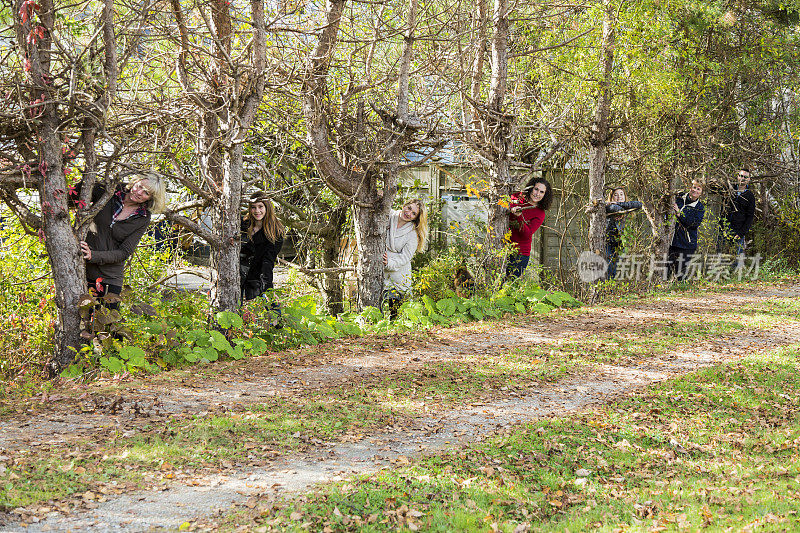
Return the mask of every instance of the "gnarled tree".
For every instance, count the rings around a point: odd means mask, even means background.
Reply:
[[[178,33],[176,71],[179,84],[192,106],[191,111],[196,127],[195,133],[199,180],[186,175],[178,175],[179,181],[210,205],[212,213],[212,230],[208,231],[174,212],[168,217],[199,234],[210,243],[214,277],[213,306],[220,310],[236,310],[240,301],[239,262],[241,222],[240,218],[241,200],[244,181],[244,148],[265,90],[268,75],[267,48],[267,26],[263,0],[250,0],[250,20],[233,18],[230,3],[225,0],[212,0],[205,4],[194,4],[189,10],[178,0],[171,0],[170,5]],[[199,21],[196,27],[190,28],[189,23]]]
[[[349,20],[348,31],[353,31],[355,16],[347,17],[345,0],[330,0],[327,5],[324,21],[316,46],[307,61],[302,84],[303,107],[309,147],[318,173],[331,190],[354,207],[354,220],[359,257],[357,273],[359,283],[357,303],[361,306],[379,306],[382,291],[384,238],[388,225],[388,212],[397,193],[397,175],[405,165],[402,159],[405,153],[419,145],[424,123],[410,110],[412,56],[417,30],[417,0],[410,0],[405,21],[399,29],[384,28],[388,23],[381,18],[386,9],[385,5],[380,7],[374,25],[375,36],[372,42],[361,40],[365,50],[361,73],[346,70],[332,72],[343,53],[351,54],[351,50],[338,51],[343,23]],[[396,79],[395,104],[391,107],[382,105],[380,94],[388,95],[386,88],[391,86]],[[403,36],[398,58],[392,56],[392,40],[398,34]],[[333,90],[340,77],[350,77],[342,91]],[[382,71],[377,69],[376,49],[382,54]],[[368,105],[366,99],[370,93],[376,95]],[[392,66],[392,60],[397,60],[396,72]],[[436,144],[434,140],[428,139],[421,142]]]
[[[134,29],[122,45],[117,39],[117,28],[136,28],[144,13],[126,10],[123,16],[116,12],[114,0],[105,0],[99,17],[90,24],[76,24],[77,18],[89,7],[87,2],[59,6],[51,0],[15,0],[12,14],[16,57],[8,55],[2,69],[2,83],[6,98],[0,109],[3,118],[0,136],[4,166],[0,175],[0,197],[31,233],[38,232],[45,244],[53,276],[58,317],[55,329],[55,350],[48,368],[51,376],[71,362],[81,343],[81,319],[78,306],[81,297],[87,292],[84,263],[77,243],[85,236],[92,219],[108,200],[118,179],[117,164],[125,151],[115,138],[124,135],[124,127],[112,118],[111,110],[115,104],[119,74],[124,67],[130,48],[136,45],[138,34]],[[80,176],[84,184],[73,222],[67,200],[73,176]],[[99,181],[106,183],[107,193],[92,205],[90,201],[93,184]],[[19,189],[38,189],[37,206],[18,195]]]

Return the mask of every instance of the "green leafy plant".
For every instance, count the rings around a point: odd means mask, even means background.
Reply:
[[[402,304],[398,321],[389,320],[379,308],[367,307],[360,313],[347,313],[334,317],[319,312],[316,298],[312,295],[305,295],[294,299],[281,308],[279,321],[274,300],[258,299],[244,308],[243,313],[219,312],[214,315],[214,327],[210,327],[203,319],[208,307],[196,303],[191,295],[174,294],[168,299],[148,303],[122,301],[131,320],[124,326],[125,343],[107,334],[100,343],[101,351],[97,353],[89,347],[81,352],[75,363],[64,372],[65,376],[74,377],[92,369],[101,369],[111,373],[130,372],[157,372],[164,369],[196,364],[206,364],[224,358],[237,360],[247,356],[259,355],[270,349],[282,349],[303,344],[315,344],[340,337],[447,325],[526,312],[545,313],[556,307],[576,306],[580,303],[565,292],[550,293],[531,283],[507,285],[494,295],[465,298],[453,295],[438,299],[423,294],[421,301],[411,300]],[[100,321],[107,327],[121,314],[116,311],[106,313],[102,308],[93,311],[107,317]],[[96,299],[87,298],[87,309],[93,309]],[[124,331],[122,325],[114,331]]]

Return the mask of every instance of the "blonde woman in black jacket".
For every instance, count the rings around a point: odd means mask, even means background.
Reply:
[[[86,262],[86,274],[88,286],[101,297],[110,293],[119,295],[122,291],[125,262],[131,256],[150,223],[151,215],[162,212],[165,204],[165,188],[160,178],[155,175],[144,175],[125,185],[118,186],[111,199],[95,217],[85,241],[80,241],[80,250]],[[91,199],[95,201],[101,197],[105,189],[102,185],[96,185]],[[119,304],[111,303],[106,307],[117,308]],[[79,186],[74,194],[77,198]]]

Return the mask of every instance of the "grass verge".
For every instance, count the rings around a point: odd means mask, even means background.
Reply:
[[[114,487],[141,488],[175,480],[186,482],[197,476],[216,471],[265,465],[270,459],[293,450],[298,450],[347,435],[357,435],[397,422],[399,414],[380,406],[373,400],[353,392],[349,396],[324,402],[294,398],[276,398],[271,401],[214,413],[205,413],[184,420],[168,419],[144,426],[128,435],[111,430],[104,435],[66,445],[49,446],[37,441],[31,448],[18,450],[0,456],[0,511],[72,498],[71,507],[103,499],[102,487],[117,493]]]
[[[210,471],[262,466],[270,458],[328,440],[355,437],[406,420],[427,409],[450,408],[467,402],[509,395],[543,381],[553,381],[600,363],[617,363],[654,357],[673,348],[738,332],[744,327],[767,328],[800,317],[800,300],[786,298],[766,300],[756,305],[689,317],[685,320],[660,320],[613,331],[562,338],[548,345],[507,347],[464,362],[432,364],[421,370],[395,372],[389,376],[364,377],[357,385],[301,392],[295,396],[249,405],[235,405],[188,419],[156,418],[130,432],[110,429],[103,435],[67,446],[37,444],[29,449],[0,455],[0,508],[9,509],[68,499],[84,504],[104,497],[102,490],[117,492],[131,485],[147,486],[177,480],[185,482]],[[386,340],[383,349],[401,342],[400,336]],[[230,364],[240,371],[242,363]]]
[[[733,364],[721,365],[652,387],[610,405],[578,415],[538,422],[496,437],[483,444],[446,455],[426,458],[406,468],[393,469],[328,487],[321,492],[247,517],[254,531],[384,531],[402,529],[429,531],[678,531],[682,530],[737,531],[747,530],[794,531],[800,527],[797,504],[800,492],[800,349],[796,346]],[[237,528],[245,518],[240,513],[234,521],[224,527]]]

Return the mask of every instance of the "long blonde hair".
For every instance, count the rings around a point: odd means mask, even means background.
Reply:
[[[402,207],[405,207],[412,204],[417,205],[419,211],[416,219],[414,220],[415,230],[418,240],[416,251],[419,252],[424,249],[426,244],[429,230],[428,225],[428,219],[427,210],[424,203],[421,199],[415,198],[407,201]]]
[[[142,187],[150,194],[150,198],[145,204],[146,209],[153,214],[163,213],[166,202],[166,194],[164,184],[160,177],[157,174],[148,172],[137,177],[133,181],[129,182],[124,189],[129,192],[136,183],[142,182]]]
[[[246,218],[249,224],[247,230],[248,237],[252,239],[255,229],[259,222],[252,216],[252,212],[250,208],[255,204],[261,202],[265,207],[265,215],[261,222],[261,226],[267,238],[273,243],[284,236],[285,232],[285,228],[276,215],[272,201],[261,191],[257,191],[251,195]]]

